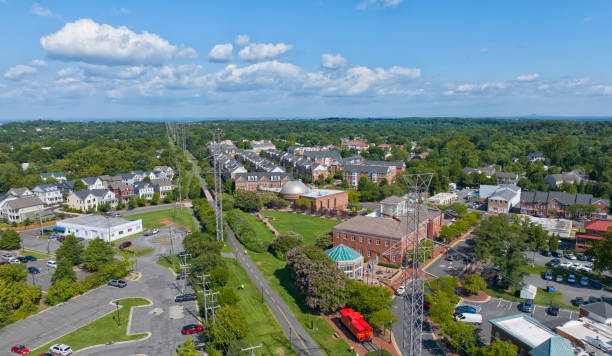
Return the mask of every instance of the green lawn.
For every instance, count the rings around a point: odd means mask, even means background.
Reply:
[[[168,268],[172,268],[172,265],[174,261],[174,266],[173,270],[177,273],[181,273],[180,270],[180,266],[179,261],[177,257],[170,255],[172,256],[167,256],[160,258],[156,261],[156,263],[164,267]]]
[[[339,221],[304,215],[287,212],[282,212],[270,210],[267,210],[262,212],[265,217],[271,217],[275,218],[270,223],[280,232],[293,231],[299,233],[304,238],[304,242],[308,244],[313,244],[316,242],[316,238],[322,233],[332,230],[333,226],[339,224]]]
[[[131,246],[122,250],[117,249],[117,252],[121,255],[128,258],[131,257],[139,257],[150,253],[154,251],[154,248],[151,247],[141,248]]]
[[[230,278],[227,285],[233,289],[241,299],[236,306],[245,315],[249,328],[249,333],[244,342],[248,344],[256,345],[262,343],[262,348],[256,354],[269,355],[296,355],[287,338],[265,302],[261,303],[261,294],[241,266],[232,259],[225,259],[229,271]],[[245,285],[243,290],[236,289],[240,285]]]
[[[38,259],[48,259],[54,256],[53,254],[48,254],[34,250],[28,249],[24,249],[20,254],[24,256],[29,255],[33,256]]]
[[[254,231],[258,237],[258,238],[267,243],[271,243],[275,236],[267,227],[263,222],[257,221],[257,217],[255,215],[244,212],[238,209],[234,209],[234,213],[235,212],[243,216],[247,220]]]
[[[142,219],[143,224],[143,228],[147,229],[164,227],[166,222],[167,223],[174,221],[177,226],[185,227],[194,232],[200,231],[187,208],[177,209],[171,208],[173,209],[167,209],[131,215],[126,215],[125,218],[130,219]]]
[[[565,304],[563,301],[563,296],[561,292],[557,291],[550,293],[543,289],[539,288],[538,289],[534,302],[535,304],[544,305],[550,305],[553,303],[560,307],[568,309],[578,310],[579,308],[572,305]]]
[[[34,350],[31,354],[36,355],[48,351],[51,345],[58,343],[63,343],[69,345],[75,351],[94,345],[104,344],[110,341],[117,342],[140,339],[146,336],[146,334],[141,334],[127,335],[127,327],[130,311],[132,307],[144,305],[148,305],[149,301],[142,298],[129,298],[119,300],[119,304],[123,307],[119,309],[119,328],[117,321],[117,313],[114,311],[76,330]]]

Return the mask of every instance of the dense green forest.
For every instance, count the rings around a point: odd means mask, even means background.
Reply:
[[[43,182],[39,174],[43,172],[64,172],[69,179],[106,174],[114,174],[138,169],[143,170],[150,169],[157,165],[173,165],[173,159],[170,151],[164,123],[140,122],[90,122],[82,123],[39,120],[35,121],[7,123],[0,125],[0,192],[4,192],[13,187],[26,186],[30,188]],[[29,167],[24,172],[21,163],[28,163]],[[159,149],[163,149],[159,159],[155,158]]]
[[[215,128],[222,130],[223,138],[235,141],[245,139],[271,139],[280,150],[292,144],[313,145],[340,145],[340,138],[360,136],[376,144],[387,143],[394,145],[391,160],[409,160],[411,140],[420,144],[416,152],[430,151],[426,159],[407,161],[407,171],[412,172],[436,172],[431,188],[432,192],[445,191],[449,182],[456,182],[462,186],[493,182],[482,176],[463,174],[463,167],[480,167],[491,164],[500,165],[503,171],[527,175],[518,183],[526,190],[545,190],[544,177],[548,174],[580,168],[584,170],[589,179],[598,183],[584,186],[564,187],[566,191],[589,193],[606,198],[612,197],[612,121],[589,121],[474,119],[431,118],[427,119],[347,119],[252,121],[212,121],[188,123],[188,147],[199,157],[205,157],[205,144],[211,141],[211,130]],[[542,151],[548,158],[546,165],[555,166],[546,172],[543,164],[528,164],[527,155],[535,151]],[[374,156],[377,152],[373,150],[369,154]],[[514,157],[518,158],[518,162],[513,162]]]

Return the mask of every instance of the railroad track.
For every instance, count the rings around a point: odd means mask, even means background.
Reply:
[[[374,343],[370,341],[364,341],[366,342],[362,342],[362,345],[366,351],[367,352],[375,351],[379,349],[379,347]]]

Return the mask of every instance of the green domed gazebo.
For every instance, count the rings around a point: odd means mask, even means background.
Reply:
[[[337,263],[339,269],[343,270],[347,278],[358,279],[363,276],[363,263],[364,259],[363,256],[353,249],[342,244],[340,244],[324,252],[331,258],[331,259]]]

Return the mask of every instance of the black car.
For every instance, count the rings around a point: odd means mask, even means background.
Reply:
[[[540,253],[544,256],[548,257],[552,256],[552,252],[548,250],[544,250]]]
[[[555,251],[552,253],[554,257],[562,257],[563,255],[562,251],[556,250],[558,251]]]
[[[587,259],[586,255],[582,254],[579,254],[577,257],[578,260],[582,261],[586,261]]]
[[[175,302],[181,302],[188,301],[192,301],[197,299],[197,296],[194,294],[182,294],[184,295],[179,295],[175,297]]]
[[[26,257],[22,256],[18,256],[17,259],[18,261],[19,259],[19,262],[23,263],[27,263],[29,261]]]
[[[187,274],[183,273],[181,273],[176,276],[176,280],[182,280],[187,278]]]
[[[579,306],[584,304],[584,299],[581,297],[577,297],[573,300],[573,304],[576,306]]]
[[[452,255],[447,253],[446,258],[447,261],[453,261],[453,257]]]
[[[551,305],[547,310],[548,314],[552,315],[553,316],[558,316],[559,314],[559,307],[555,305]]]
[[[585,304],[589,304],[599,302],[603,301],[602,300],[602,299],[597,297],[591,296],[590,295],[588,299],[586,303],[585,301]]]
[[[546,266],[552,267],[556,266],[560,264],[560,259],[558,258],[552,258],[548,263],[547,261]]]
[[[123,288],[127,286],[127,282],[123,280],[117,279],[111,279],[108,283],[108,285],[113,286],[120,288]]]
[[[24,256],[27,261],[37,261],[37,258],[31,255],[28,255]]]
[[[472,263],[475,262],[475,257],[470,255],[468,255],[468,256],[464,258],[464,261],[468,263]]]
[[[38,268],[31,266],[28,267],[28,272],[32,274],[39,274],[40,272],[40,270]]]
[[[598,290],[603,288],[603,286],[600,280],[592,280],[591,283],[593,289],[597,289]]]

